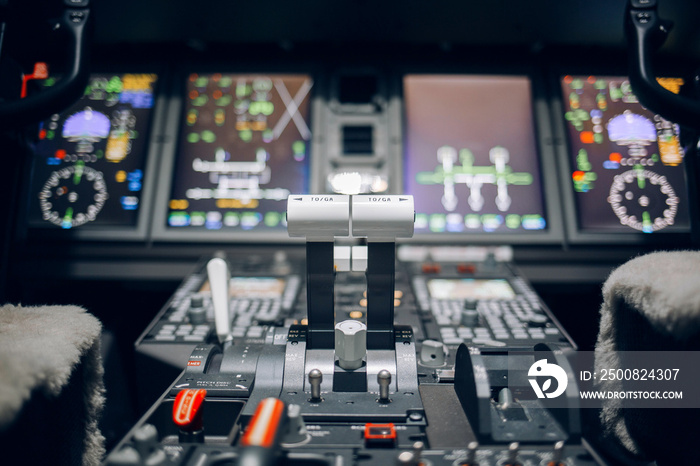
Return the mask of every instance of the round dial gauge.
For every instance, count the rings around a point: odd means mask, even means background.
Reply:
[[[674,224],[674,220],[678,210],[679,199],[666,177],[649,170],[636,168],[615,176],[609,192],[608,201],[622,224],[646,233],[654,232]]]
[[[106,186],[102,172],[93,169],[80,162],[74,165],[52,172],[39,194],[40,208],[44,220],[66,229],[77,227],[94,220],[103,207],[108,197]]]

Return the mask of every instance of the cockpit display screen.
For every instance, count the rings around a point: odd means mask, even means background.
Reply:
[[[310,76],[286,74],[192,74],[188,75],[166,226],[171,229],[239,231],[280,231],[286,228],[286,202],[289,194],[308,192],[309,180],[310,104],[313,82]]]
[[[83,97],[63,113],[55,114],[39,125],[37,136],[32,144],[33,164],[28,226],[66,229],[102,227],[132,227],[136,225],[141,204],[150,131],[153,118],[154,94],[157,78],[156,74],[93,74]],[[51,86],[54,81],[50,77],[42,85]]]
[[[469,299],[482,300],[499,299],[513,299],[516,295],[513,289],[507,280],[503,279],[432,279],[428,281],[428,287],[431,298],[443,300],[460,300]]]
[[[573,189],[576,204],[578,227],[581,231],[607,233],[648,233],[689,231],[690,224],[684,162],[684,151],[680,141],[678,126],[643,107],[634,94],[627,78],[618,76],[567,76],[560,78],[571,168],[569,183]],[[661,79],[659,83],[676,93],[682,84],[680,79]]]
[[[416,213],[415,234],[519,233],[543,231],[547,228],[533,110],[531,81],[525,76],[453,75],[406,75],[403,81],[405,112],[405,193],[414,195]]]

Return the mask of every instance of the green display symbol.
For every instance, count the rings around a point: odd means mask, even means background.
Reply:
[[[105,91],[109,93],[117,93],[121,92],[123,88],[123,84],[119,76],[113,76],[108,82],[105,88]]]
[[[583,123],[590,120],[590,116],[588,112],[582,109],[577,109],[565,113],[565,119],[571,123],[578,131],[583,131]]]
[[[244,130],[239,131],[239,136],[242,141],[246,142],[250,142],[252,139],[252,131],[248,129]]]
[[[637,174],[637,184],[640,189],[644,189],[646,185],[646,179],[644,175],[644,170],[642,166],[640,165],[635,165],[635,170]]]
[[[649,213],[650,212],[644,211],[642,214],[642,231],[645,232],[653,232],[651,217]]]
[[[196,107],[200,107],[205,105],[208,101],[208,96],[205,94],[201,94],[192,100],[192,105]]]
[[[68,207],[66,210],[66,212],[63,219],[63,223],[64,225],[68,224],[72,224],[73,210],[73,208],[72,207]]]
[[[228,88],[232,85],[233,79],[232,77],[228,76],[222,76],[219,81],[219,87],[224,88]]]
[[[75,164],[75,168],[73,178],[73,182],[75,185],[79,185],[83,174],[84,168],[84,162],[83,161],[79,161]]]
[[[216,138],[216,137],[215,133],[209,130],[205,130],[201,132],[201,137],[202,141],[209,143],[211,143],[215,142]]]
[[[194,83],[194,86],[198,88],[203,88],[207,86],[208,82],[208,78],[205,76],[198,76]]]

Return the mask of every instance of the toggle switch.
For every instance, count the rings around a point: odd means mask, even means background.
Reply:
[[[511,442],[508,447],[508,454],[506,464],[506,466],[520,466],[520,463],[518,462],[519,446],[519,442]]]
[[[318,369],[313,369],[309,372],[308,376],[309,386],[310,384],[311,397],[308,401],[314,402],[318,402],[322,401],[321,394],[321,385],[323,378],[322,372]]]
[[[383,403],[387,403],[391,402],[390,397],[390,386],[392,377],[390,372],[384,369],[379,371],[377,375],[377,381],[379,385],[379,397],[378,402]]]
[[[552,459],[547,466],[565,466],[565,463],[563,462],[564,456],[564,441],[559,440],[555,443],[553,451]]]
[[[467,459],[466,461],[467,465],[472,466],[477,466],[478,464],[476,459],[476,455],[478,447],[478,443],[475,441],[473,441],[468,444],[467,451]]]

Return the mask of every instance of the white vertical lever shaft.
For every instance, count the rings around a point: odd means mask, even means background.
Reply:
[[[208,262],[207,267],[208,278],[211,290],[212,302],[214,310],[216,331],[220,344],[230,338],[231,326],[229,308],[229,289],[230,275],[226,261],[220,258],[213,258]]]

